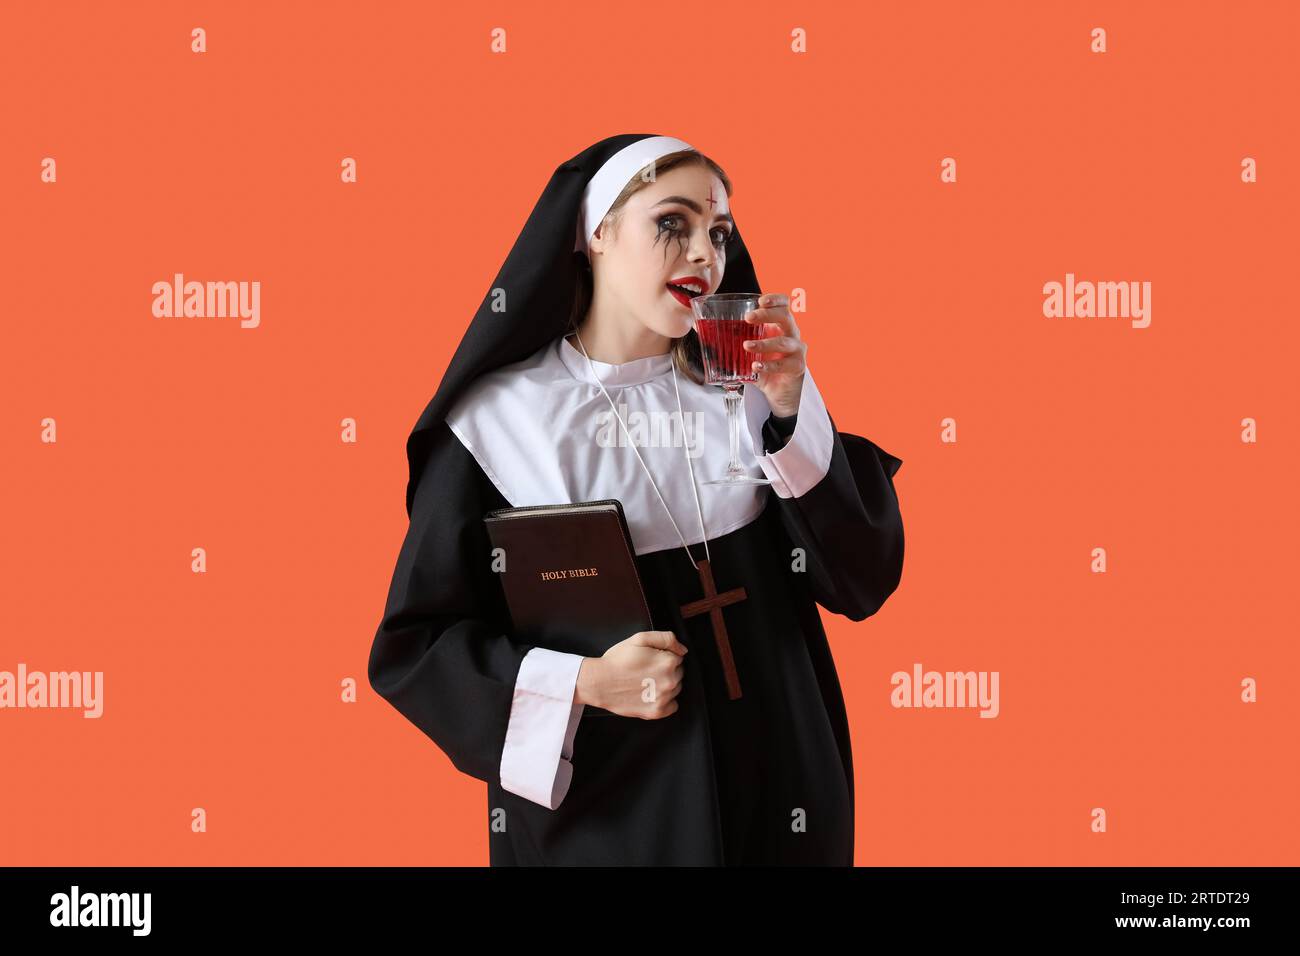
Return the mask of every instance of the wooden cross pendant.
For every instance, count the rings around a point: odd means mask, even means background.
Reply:
[[[726,679],[729,699],[736,699],[742,696],[721,607],[746,599],[745,588],[738,588],[719,594],[716,590],[709,561],[701,558],[698,562],[698,569],[705,597],[681,606],[682,616],[688,618],[708,611]]]

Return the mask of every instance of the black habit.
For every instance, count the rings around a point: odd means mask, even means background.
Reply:
[[[482,517],[489,510],[511,506],[445,422],[446,410],[476,376],[523,358],[563,333],[572,293],[573,226],[584,184],[608,156],[647,134],[627,134],[602,141],[558,168],[495,283],[526,306],[506,322],[485,300],[408,443],[408,526],[367,667],[372,688],[443,750],[458,770],[486,782],[490,865],[635,865],[852,864],[855,839],[852,754],[843,696],[817,606],[858,622],[875,613],[900,583],[904,548],[903,527],[893,479],[902,462],[863,437],[836,431],[828,473],[798,498],[770,495],[755,521],[708,541],[717,590],[744,587],[748,597],[722,610],[744,694],[729,700],[708,614],[682,619],[681,606],[701,597],[699,577],[678,546],[635,557],[657,629],[670,630],[688,647],[678,711],[657,721],[615,716],[581,719],[573,747],[573,776],[567,796],[554,811],[501,788],[500,767],[516,677],[529,644],[515,640]],[[738,241],[717,292],[759,289],[744,242]],[[763,428],[765,451],[778,450],[795,423],[770,416]],[[700,542],[690,546],[696,561],[707,556]],[[806,569],[795,570],[796,550],[802,548]]]

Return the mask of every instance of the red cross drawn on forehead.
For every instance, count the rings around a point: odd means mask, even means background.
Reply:
[[[657,208],[661,206],[672,204],[682,204],[697,214],[704,214],[703,207],[695,199],[682,195],[672,195],[655,202],[651,208]],[[716,213],[716,221],[735,222],[729,212]],[[710,186],[708,204],[712,207],[720,204],[714,200],[712,190]]]

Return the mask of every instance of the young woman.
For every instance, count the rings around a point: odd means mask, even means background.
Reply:
[[[409,524],[369,662],[371,686],[438,745],[458,769],[487,783],[491,865],[638,865],[853,864],[853,768],[844,701],[817,606],[859,622],[877,611],[900,582],[904,531],[892,478],[902,462],[865,438],[837,431],[807,366],[808,344],[781,294],[765,294],[752,318],[753,361],[761,363],[758,382],[744,387],[742,459],[750,474],[771,483],[739,486],[704,484],[725,470],[730,445],[721,389],[701,383],[700,344],[689,323],[691,294],[761,290],[730,208],[731,182],[718,164],[675,137],[627,134],[604,139],[557,168],[407,443]],[[605,499],[621,501],[656,629],[629,635],[598,658],[531,646],[513,633],[482,517],[494,508]],[[704,561],[718,592],[744,588],[744,597],[721,608],[734,671],[728,675],[711,615],[684,611],[704,595]],[[644,440],[664,431],[632,427],[657,415],[677,423],[683,443]],[[583,717],[588,705],[613,714]],[[657,693],[642,695],[648,677]]]

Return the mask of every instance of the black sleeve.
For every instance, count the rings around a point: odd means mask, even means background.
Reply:
[[[786,417],[779,417],[774,412],[769,414],[764,430],[765,450],[770,452],[781,446],[794,432],[798,417],[797,413]]]
[[[399,553],[384,613],[370,652],[368,674],[371,687],[446,752],[457,770],[486,781],[499,781],[501,760],[516,680],[523,658],[531,646],[513,642],[508,636],[503,588],[491,565],[491,545],[483,521],[486,478],[451,430],[443,423],[431,445],[430,457],[414,496],[409,527]]]
[[[795,577],[804,581],[815,601],[829,611],[859,621],[875,613],[896,589],[901,579],[904,550],[903,524],[893,478],[903,462],[865,438],[836,430],[831,418],[834,442],[828,474],[800,497],[782,498],[774,495],[783,525],[793,547],[803,548],[807,568]],[[770,414],[763,427],[765,453],[779,450],[795,428],[797,415],[782,419]]]

